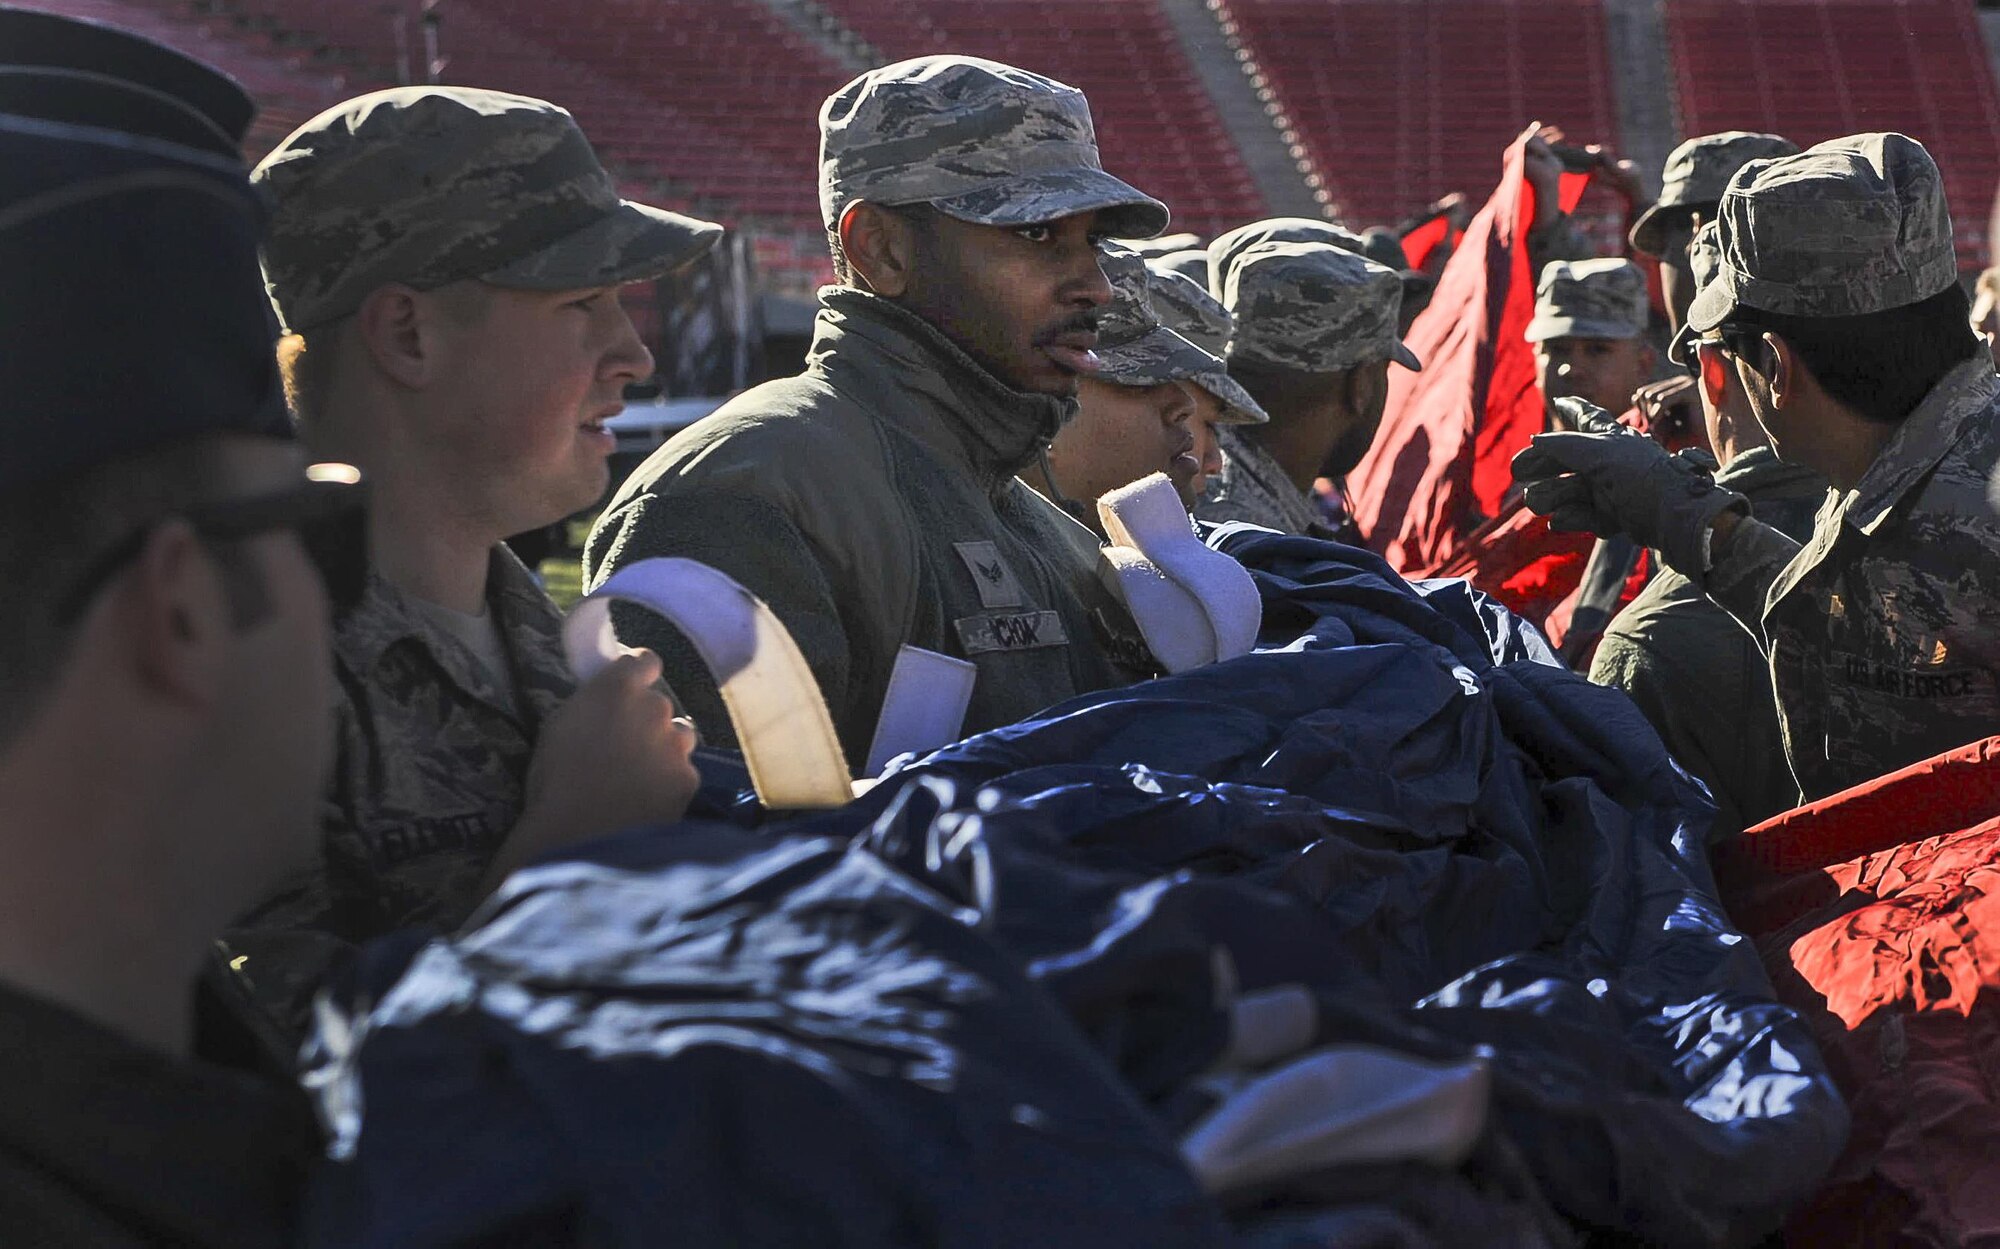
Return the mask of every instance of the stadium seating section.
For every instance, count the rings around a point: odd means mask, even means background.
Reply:
[[[631,191],[750,229],[760,267],[789,286],[825,276],[814,189],[814,111],[860,60],[958,50],[1006,60],[1078,84],[1091,96],[1108,167],[1172,203],[1179,227],[1210,233],[1265,213],[1266,202],[1157,0],[816,0],[799,11],[824,22],[827,39],[806,35],[768,0],[469,0],[402,0],[26,0],[148,33],[225,67],[261,100],[253,157],[318,109],[361,90],[435,76],[555,98],[572,108]],[[1529,118],[1560,124],[1579,142],[1617,141],[1617,110],[1601,0],[1208,0],[1209,9],[1339,213],[1353,225],[1398,221],[1452,190],[1479,198],[1492,183],[1500,149]],[[1962,0],[1663,0],[1672,98],[1683,134],[1734,128],[1774,129],[1805,142],[1862,129],[1900,129],[1924,139],[1939,157],[1954,205],[1963,262],[1985,263],[1987,215],[2000,174],[2000,103],[1971,5]],[[1579,216],[1607,247],[1616,239],[1618,204],[1594,191]],[[426,12],[435,20],[438,65],[427,67]]]
[[[1560,125],[1575,143],[1617,142],[1616,118],[1601,6],[1591,0],[1216,0],[1216,11],[1249,54],[1313,160],[1340,215],[1358,225],[1394,223],[1440,196],[1459,190],[1481,202],[1499,173],[1499,154],[1530,119]],[[1616,210],[1609,197],[1595,194],[1585,204],[1596,220]]]
[[[1988,217],[2000,176],[2000,103],[1972,4],[1965,0],[1670,0],[1666,6],[1681,126],[1690,135],[1734,128],[1780,132],[1803,144],[1860,131],[1901,131],[1924,140],[1940,163],[1955,216],[1961,262],[1968,266],[1984,263]]]

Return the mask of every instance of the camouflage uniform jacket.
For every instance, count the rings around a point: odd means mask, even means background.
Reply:
[[[1708,785],[1719,807],[1710,840],[1720,841],[1767,817],[1798,804],[1798,789],[1785,756],[1768,666],[1750,634],[1678,572],[1663,569],[1605,630],[1589,673],[1593,682],[1622,689],[1637,703],[1677,761]],[[1717,482],[1748,497],[1759,520],[1800,541],[1811,535],[1814,515],[1828,491],[1825,480],[1811,470],[1781,462],[1769,447],[1740,453],[1716,477]]]
[[[2000,520],[1987,498],[1988,483],[2000,461],[2000,382],[1985,352],[1951,371],[1907,419],[1852,492],[1830,494],[1803,549],[1776,528],[1751,520],[1740,523],[1724,557],[1704,578],[1704,591],[1757,634],[1769,659],[1788,758],[1805,799],[1815,799],[2000,730]]]
[[[316,986],[361,942],[405,926],[453,929],[471,912],[494,854],[523,811],[525,777],[540,723],[575,688],[560,641],[561,615],[523,565],[503,545],[491,555],[487,597],[510,658],[520,714],[514,714],[477,655],[429,622],[418,606],[381,577],[372,577],[363,601],[336,621],[334,643],[338,695],[335,769],[322,812],[322,853],[317,864],[249,913],[226,938],[255,996],[282,1028],[298,1029]]]
[[[1324,536],[1326,530],[1313,504],[1269,454],[1233,427],[1220,427],[1216,432],[1226,460],[1194,512],[1198,519],[1210,522],[1245,521],[1288,534]]]
[[[767,602],[798,643],[824,695],[851,767],[864,764],[896,654],[906,644],[970,660],[979,668],[964,728],[968,733],[1008,724],[1075,695],[1149,676],[1152,662],[1121,599],[1101,580],[1097,537],[1016,478],[1074,412],[1074,401],[1016,391],[999,381],[924,321],[887,300],[849,288],[824,289],[806,372],[750,390],[669,441],[625,481],[585,545],[585,578],[593,586],[621,566],[652,556],[687,556],[722,570]],[[733,744],[733,734],[711,676],[678,633],[647,612],[620,609],[613,616],[622,640],[659,651],[671,686],[710,743]]]

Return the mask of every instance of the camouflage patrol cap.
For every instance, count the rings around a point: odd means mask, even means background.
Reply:
[[[1673,216],[1699,206],[1717,204],[1736,172],[1753,160],[1778,158],[1798,153],[1797,145],[1775,134],[1731,131],[1691,138],[1674,149],[1664,164],[1660,197],[1634,224],[1628,237],[1634,248],[1648,255],[1661,256],[1668,248],[1666,228]]]
[[[1113,299],[1099,311],[1097,352],[1102,364],[1095,376],[1100,380],[1128,386],[1151,386],[1169,382],[1191,382],[1211,389],[1211,379],[1228,380],[1224,361],[1163,324],[1155,301],[1153,277],[1142,256],[1112,243],[1101,249],[1100,262],[1113,291]],[[1229,382],[1242,405],[1233,404],[1230,398],[1219,395],[1226,407],[1237,407],[1232,424],[1268,419],[1238,384]]]
[[[1414,371],[1422,369],[1419,360],[1397,336],[1402,284],[1396,271],[1324,242],[1262,242],[1243,251],[1229,262],[1222,300],[1235,322],[1227,357],[1310,372],[1335,372],[1386,358]]]
[[[1244,252],[1256,245],[1270,242],[1323,243],[1360,255],[1367,255],[1367,244],[1361,236],[1328,221],[1294,217],[1283,217],[1262,220],[1238,227],[1216,238],[1207,247],[1209,290],[1218,299],[1224,299],[1229,271]]]
[[[1034,73],[973,56],[939,55],[903,61],[864,73],[827,98],[820,111],[819,194],[824,227],[835,230],[849,205],[862,200],[887,206],[925,203],[952,217],[977,224],[1012,226],[1036,224],[1097,210],[1107,234],[1141,238],[1160,234],[1170,220],[1167,207],[1103,170],[1087,100],[1078,89]]]
[[[662,276],[705,252],[722,233],[715,224],[621,199],[613,180],[568,112],[540,99],[466,87],[406,87],[373,92],[339,104],[305,123],[265,158],[251,175],[273,197],[273,218],[264,253],[266,286],[286,328],[296,333],[351,314],[372,291],[391,281],[426,290],[471,277],[513,289],[564,290],[612,286]]]
[[[1552,262],[1544,268],[1538,288],[1535,313],[1523,336],[1531,343],[1566,337],[1621,340],[1637,338],[1645,333],[1649,317],[1649,298],[1645,274],[1634,262],[1621,258]]]
[[[1719,227],[1715,221],[1705,222],[1695,235],[1689,247],[1689,263],[1693,281],[1693,289],[1697,293],[1714,279],[1721,265],[1721,254],[1717,239]],[[1693,345],[1699,335],[1690,324],[1684,323],[1676,333],[1667,351],[1671,361],[1684,366],[1691,364]]]
[[[1222,423],[1264,423],[1269,416],[1241,384],[1228,376],[1223,358],[1231,330],[1231,320],[1226,309],[1198,282],[1184,274],[1164,267],[1158,260],[1147,262],[1149,290],[1161,324],[1195,345],[1212,358],[1214,367],[1189,379],[1211,393],[1223,406]]]
[[[1718,214],[1721,263],[1715,279],[1695,298],[1687,320],[1700,332],[1721,325],[1739,305],[1777,314],[1814,318],[1857,316],[1911,305],[1938,294],[1958,280],[1953,230],[1937,166],[1921,143],[1897,133],[1872,133],[1831,140],[1792,157],[1754,162],[1739,171],[1722,200]]]

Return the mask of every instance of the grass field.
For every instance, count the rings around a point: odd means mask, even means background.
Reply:
[[[595,519],[595,515],[569,521],[567,550],[543,560],[539,569],[547,592],[559,608],[567,612],[581,596],[580,551]]]

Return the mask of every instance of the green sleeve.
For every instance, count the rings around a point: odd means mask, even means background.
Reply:
[[[862,758],[872,735],[874,708],[866,706],[866,688],[856,679],[869,671],[869,657],[852,654],[848,627],[833,583],[816,548],[783,510],[764,500],[726,493],[696,493],[666,497],[646,492],[601,517],[585,544],[585,586],[593,588],[616,570],[643,559],[668,556],[693,559],[725,573],[769,605],[800,648],[828,705],[851,765]],[[623,644],[652,648],[661,656],[667,681],[686,714],[693,718],[704,742],[728,748],[738,746],[715,681],[683,633],[656,615],[638,607],[614,606],[613,623]]]
[[[1735,526],[1725,557],[1704,575],[1689,574],[1705,595],[1735,618],[1757,641],[1760,649],[1768,651],[1768,642],[1762,626],[1764,608],[1772,585],[1800,551],[1802,545],[1771,525],[1746,517]]]

